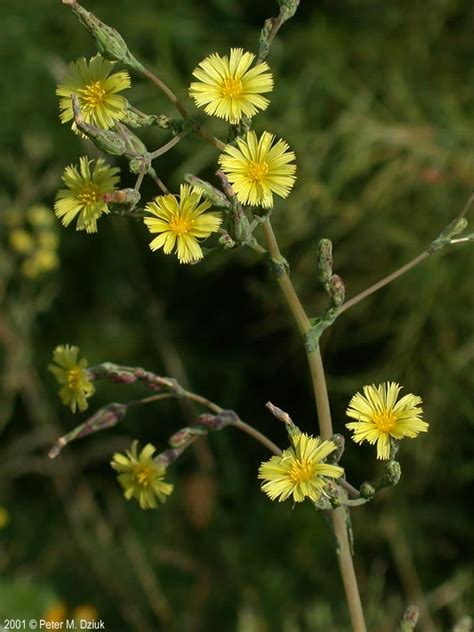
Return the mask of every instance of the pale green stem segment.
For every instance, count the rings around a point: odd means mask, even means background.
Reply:
[[[366,626],[357,582],[346,524],[345,509],[341,507],[330,512],[335,535],[338,543],[338,560],[353,630],[353,632],[366,632]],[[271,223],[268,219],[262,226],[270,258],[274,264],[274,268],[278,271],[277,280],[300,333],[304,340],[311,329],[311,325],[288,274],[286,263],[280,252],[279,247]],[[330,440],[333,435],[333,431],[329,401],[322,359],[318,345],[313,351],[306,350],[312,381],[318,415],[321,440]]]
[[[461,211],[458,215],[441,233],[430,245],[426,250],[394,272],[388,275],[368,288],[344,303],[338,310],[339,315],[404,274],[433,254],[441,250],[446,246],[473,241],[474,235],[468,235],[458,238],[455,237],[466,228],[467,224],[465,217],[474,201],[474,193],[471,194]]]

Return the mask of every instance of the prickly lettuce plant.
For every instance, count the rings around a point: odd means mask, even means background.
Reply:
[[[157,509],[174,490],[167,473],[186,449],[204,434],[235,428],[258,440],[273,455],[255,470],[263,491],[273,501],[309,502],[330,521],[353,632],[365,632],[366,626],[353,560],[353,538],[350,516],[351,508],[369,503],[380,490],[400,483],[401,467],[398,455],[401,441],[425,433],[430,426],[423,418],[422,399],[419,395],[401,393],[402,387],[394,381],[365,385],[348,401],[346,426],[355,444],[366,442],[375,446],[376,458],[383,461],[381,476],[356,486],[343,466],[345,436],[334,433],[320,345],[321,336],[347,310],[437,252],[474,239],[474,235],[466,233],[466,216],[473,198],[418,256],[364,291],[346,301],[344,281],[334,271],[331,239],[320,238],[314,253],[314,266],[328,302],[322,314],[307,315],[290,276],[290,265],[281,252],[271,221],[275,198],[288,199],[297,182],[298,151],[280,130],[260,130],[258,114],[270,106],[271,91],[278,89],[268,60],[272,42],[284,23],[296,13],[300,0],[279,0],[280,14],[265,21],[256,53],[235,47],[223,55],[211,50],[206,58],[196,64],[188,87],[190,99],[210,117],[219,118],[226,141],[211,134],[165,82],[132,54],[122,36],[75,0],[63,0],[96,41],[98,54],[89,60],[82,58],[72,63],[57,89],[61,122],[70,125],[73,133],[90,141],[109,158],[124,157],[136,178],[134,188],[120,188],[119,169],[102,158],[92,160],[83,155],[77,164],[66,167],[55,205],[56,215],[65,227],[75,225],[76,230],[94,233],[110,214],[143,222],[150,235],[149,247],[159,256],[176,257],[176,265],[206,265],[206,258],[228,256],[237,249],[250,248],[266,261],[292,315],[305,349],[315,398],[318,425],[296,424],[289,414],[270,402],[265,403],[270,413],[285,426],[289,443],[282,449],[245,419],[244,411],[233,411],[185,388],[172,377],[158,375],[148,368],[118,365],[108,360],[90,367],[75,345],[59,345],[54,351],[50,368],[60,385],[59,397],[73,412],[86,410],[101,380],[123,385],[137,383],[143,387],[144,396],[136,400],[110,403],[58,440],[49,453],[52,459],[70,442],[118,424],[132,407],[154,405],[168,398],[188,399],[203,409],[193,424],[175,431],[162,452],[150,443],[140,448],[135,440],[127,452],[113,454],[111,464],[126,499],[134,499],[142,509]],[[196,174],[183,173],[179,191],[170,192],[160,176],[160,158],[192,135],[215,148],[215,178],[211,183]],[[174,115],[143,112],[134,106],[129,90],[144,77],[164,93],[176,111]],[[152,127],[162,130],[168,141],[151,151],[140,138],[140,129]],[[414,630],[418,619],[417,608],[410,606],[401,619],[399,632]],[[150,178],[158,189],[152,200],[141,200],[143,179]]]

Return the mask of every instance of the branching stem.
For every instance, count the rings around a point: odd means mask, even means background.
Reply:
[[[338,560],[345,591],[353,632],[366,632],[366,626],[353,561],[346,524],[345,512],[349,510],[341,507],[331,512],[331,518],[335,535],[338,542]],[[329,400],[321,354],[318,346],[314,351],[306,352],[310,369],[319,422],[320,433],[322,440],[330,440],[333,434]],[[298,328],[303,338],[310,330],[311,326],[308,318],[284,265],[279,268],[284,272],[278,276],[277,280]],[[270,257],[276,262],[284,261],[279,249],[278,243],[269,219],[262,226]]]

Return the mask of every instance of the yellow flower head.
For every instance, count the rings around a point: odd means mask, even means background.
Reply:
[[[151,444],[147,444],[138,455],[138,441],[134,441],[130,450],[125,454],[115,453],[111,465],[119,474],[118,480],[124,490],[124,495],[126,499],[136,498],[142,509],[156,508],[158,506],[156,499],[163,503],[166,501],[166,497],[172,493],[174,486],[163,481],[166,469],[151,458],[156,448]]]
[[[0,506],[0,529],[1,529],[5,528],[8,524],[10,519],[9,511],[8,513],[7,509],[2,506]]]
[[[82,412],[88,407],[87,399],[93,395],[95,390],[87,371],[87,360],[84,358],[78,360],[79,350],[78,346],[61,345],[56,347],[53,353],[53,362],[56,364],[50,364],[49,369],[55,376],[59,384],[63,385],[59,393],[61,400],[65,405],[70,407],[74,414],[77,408]]]
[[[127,102],[125,98],[117,94],[119,92],[130,87],[130,78],[127,71],[121,71],[110,75],[115,63],[106,60],[99,54],[88,61],[84,58],[80,58],[77,62],[73,62],[69,65],[67,73],[62,82],[57,88],[56,93],[60,97],[60,117],[62,124],[74,119],[71,97],[74,93],[78,96],[81,112],[86,123],[90,124],[103,129],[108,129],[114,126],[115,122],[124,118]],[[73,122],[72,129],[77,132],[76,124]]]
[[[217,231],[221,223],[222,219],[219,213],[205,213],[212,205],[207,201],[201,202],[201,193],[185,184],[180,186],[180,197],[170,194],[157,196],[154,200],[147,205],[145,210],[153,215],[148,217],[143,220],[151,233],[158,233],[158,236],[151,241],[150,248],[154,251],[162,247],[165,254],[170,254],[176,246],[176,252],[180,263],[189,263],[197,261],[203,257],[203,252],[197,240],[207,238],[212,233]]]
[[[96,161],[94,166],[91,170],[92,161],[83,156],[80,160],[80,166],[73,165],[67,166],[62,177],[67,188],[59,191],[54,205],[56,214],[64,226],[68,226],[77,216],[76,230],[85,230],[89,233],[97,232],[97,219],[104,213],[109,213],[108,207],[103,198],[104,194],[113,191],[119,179],[119,169],[107,166],[104,160],[100,158]]]
[[[32,205],[27,211],[27,216],[30,223],[35,227],[41,229],[45,229],[55,224],[54,215],[52,209],[48,207],[41,205]]]
[[[21,254],[25,254],[31,252],[34,248],[34,240],[31,234],[27,231],[21,228],[17,228],[10,231],[9,239],[10,245],[14,251]]]
[[[270,102],[260,94],[270,92],[273,87],[273,79],[266,62],[261,63],[249,69],[255,58],[254,54],[238,49],[231,49],[230,56],[222,57],[215,53],[203,60],[193,72],[193,76],[199,80],[190,84],[189,93],[198,107],[204,107],[207,114],[222,118],[233,124],[238,123],[243,116],[253,117],[260,110],[265,110]]]
[[[366,440],[371,444],[377,444],[377,458],[386,460],[390,459],[390,437],[399,440],[405,437],[414,438],[420,433],[428,430],[429,424],[422,420],[421,398],[409,393],[396,402],[401,388],[397,383],[389,382],[378,386],[372,385],[363,387],[363,396],[360,392],[353,396],[349,404],[346,415],[358,421],[349,423],[345,426],[354,432],[352,439],[359,444]]]
[[[290,164],[295,158],[294,152],[290,150],[286,142],[281,139],[273,144],[275,136],[268,132],[263,132],[259,140],[254,131],[249,131],[245,140],[241,138],[236,139],[237,147],[228,144],[219,158],[219,164],[231,183],[239,201],[243,204],[268,208],[273,206],[273,192],[285,199],[293,186],[295,179],[296,165]]]
[[[325,477],[338,479],[343,475],[343,468],[334,465],[325,463],[322,461],[337,448],[332,441],[321,442],[319,438],[315,438],[304,433],[299,433],[292,438],[292,447],[283,451],[280,456],[275,456],[260,465],[258,478],[265,481],[262,485],[262,490],[273,500],[285,501],[292,495],[294,502],[301,502],[307,498],[313,501],[319,500],[326,485]]]
[[[47,623],[60,623],[66,621],[67,611],[67,605],[61,601],[57,601],[50,605],[42,617]]]
[[[75,607],[72,613],[72,618],[76,621],[94,621],[98,619],[98,612],[97,608],[93,605],[89,604],[82,604]]]

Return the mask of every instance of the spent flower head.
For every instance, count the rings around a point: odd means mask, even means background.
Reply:
[[[104,59],[102,55],[98,54],[88,61],[84,58],[69,64],[68,71],[56,90],[56,94],[60,97],[60,117],[62,124],[74,119],[71,96],[75,93],[79,100],[80,109],[85,122],[103,129],[108,129],[124,118],[127,102],[125,98],[117,93],[130,87],[130,78],[127,71],[122,71],[110,74],[116,63]],[[77,132],[77,128],[74,122],[71,128]]]
[[[124,454],[115,452],[111,464],[112,468],[119,473],[118,480],[124,490],[124,495],[126,499],[136,498],[142,509],[156,508],[158,504],[156,499],[163,503],[166,501],[166,497],[172,493],[173,485],[163,481],[166,469],[152,458],[156,448],[151,444],[147,444],[138,455],[138,441],[134,441],[130,449]]]
[[[358,421],[349,423],[345,426],[354,433],[352,437],[357,444],[367,440],[370,444],[377,444],[377,458],[385,460],[390,458],[391,445],[390,437],[399,440],[405,437],[414,438],[420,433],[428,430],[429,424],[420,419],[423,411],[420,405],[422,401],[420,397],[412,394],[407,394],[397,401],[401,388],[396,382],[387,382],[378,386],[372,385],[363,387],[363,394],[359,393],[355,394],[350,401],[346,414]]]
[[[148,203],[145,210],[151,213],[151,217],[145,217],[144,221],[150,232],[159,234],[150,242],[150,247],[153,251],[163,247],[164,254],[170,254],[174,248],[180,263],[189,263],[198,261],[204,256],[198,241],[206,238],[218,230],[222,220],[221,215],[216,212],[205,213],[212,205],[207,201],[201,201],[201,192],[182,183],[179,197],[171,194],[157,196],[152,202]]]
[[[67,166],[62,177],[67,188],[59,191],[56,198],[55,207],[55,213],[64,226],[68,226],[77,216],[76,230],[85,230],[89,233],[97,232],[97,219],[104,213],[108,213],[109,209],[103,198],[104,194],[114,190],[119,180],[119,169],[107,166],[103,159],[99,158],[91,169],[93,161],[84,156],[80,158],[79,168],[75,165]]]
[[[293,186],[295,180],[296,164],[291,164],[295,159],[295,155],[284,140],[280,139],[274,145],[275,135],[264,131],[259,140],[254,131],[249,131],[245,139],[241,138],[236,138],[237,148],[229,143],[219,158],[219,164],[231,183],[238,199],[241,203],[268,208],[273,207],[273,192],[283,198],[287,197]]]
[[[54,364],[49,364],[49,369],[55,376],[57,380],[62,386],[59,393],[61,400],[65,405],[70,407],[74,414],[77,408],[82,412],[88,407],[87,399],[93,395],[95,390],[87,370],[87,360],[84,358],[79,359],[79,350],[78,346],[60,345],[53,350],[53,360]]]
[[[322,441],[305,433],[299,433],[292,436],[292,446],[284,451],[279,456],[275,456],[260,465],[258,478],[263,480],[262,489],[272,500],[286,501],[292,495],[294,502],[301,502],[307,498],[313,501],[318,501],[323,493],[327,483],[325,477],[336,479],[343,475],[343,468],[335,465],[325,463],[324,459],[336,450],[336,445],[331,441]]]
[[[232,48],[229,56],[220,57],[217,53],[212,54],[202,61],[194,71],[193,75],[199,81],[191,83],[189,93],[198,107],[204,107],[206,113],[226,120],[233,124],[238,123],[243,116],[253,117],[260,110],[264,110],[270,102],[261,94],[272,91],[273,85],[273,79],[266,62],[260,63],[250,69],[256,55],[239,48]]]

